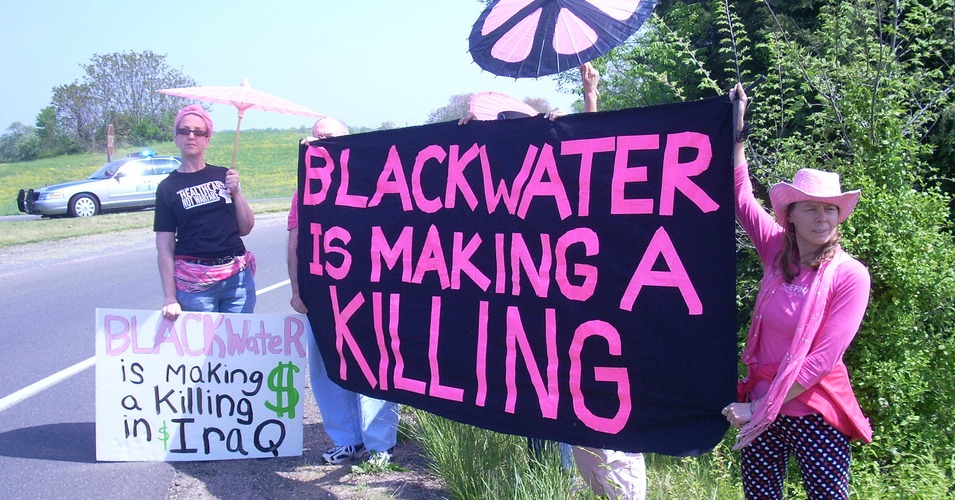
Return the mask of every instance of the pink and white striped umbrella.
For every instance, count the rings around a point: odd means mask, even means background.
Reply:
[[[249,109],[257,109],[269,112],[306,116],[323,117],[324,115],[289,101],[249,87],[248,79],[244,78],[240,86],[202,86],[166,89],[159,89],[158,92],[184,98],[216,103],[231,105],[237,108],[238,112],[232,159],[232,168],[235,167],[240,128],[245,111]]]
[[[534,116],[540,113],[529,105],[506,94],[495,92],[487,91],[477,93],[473,95],[470,101],[469,106],[471,113],[479,120],[496,120],[501,118],[500,114],[504,113],[507,115],[518,112],[518,116]]]

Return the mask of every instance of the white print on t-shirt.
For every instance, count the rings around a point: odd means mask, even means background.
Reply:
[[[784,283],[780,286],[786,293],[790,297],[800,298],[805,297],[808,292],[809,287],[807,286],[799,285],[791,283]]]
[[[187,210],[200,206],[216,202],[221,198],[225,199],[227,203],[231,203],[231,199],[228,195],[225,185],[222,181],[211,181],[206,183],[185,188],[177,192],[180,197],[183,208]]]

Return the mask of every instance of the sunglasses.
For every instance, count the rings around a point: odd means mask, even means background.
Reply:
[[[207,137],[209,133],[205,130],[199,129],[177,128],[176,131],[177,134],[183,136],[187,136],[191,133],[198,137]]]

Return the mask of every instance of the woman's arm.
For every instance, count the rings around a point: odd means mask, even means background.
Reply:
[[[583,88],[584,108],[584,112],[596,112],[598,109],[598,101],[599,93],[598,89],[599,77],[599,73],[589,61],[580,67]]]
[[[229,169],[226,174],[226,186],[230,193],[234,202],[238,227],[239,235],[244,236],[248,235],[254,227],[254,213],[242,192],[238,172],[234,169]]]
[[[859,261],[851,260],[842,264],[836,271],[837,275],[833,282],[833,287],[829,294],[827,309],[820,331],[817,335],[800,372],[795,380],[807,388],[813,386],[829,373],[841,359],[857,333],[863,319],[868,304],[871,285],[871,279],[866,268]]]
[[[156,232],[157,261],[163,295],[163,301],[162,314],[163,318],[173,321],[177,319],[182,310],[177,298],[174,271],[175,233],[169,232]]]

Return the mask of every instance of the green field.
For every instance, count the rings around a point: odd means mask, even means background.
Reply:
[[[298,156],[298,141],[309,133],[303,128],[284,130],[250,130],[241,132],[236,165],[242,177],[243,190],[250,200],[274,198],[290,198],[294,188]],[[16,163],[0,163],[0,215],[17,215],[16,197],[19,190],[35,188],[86,178],[107,161],[105,149],[102,153],[87,153]],[[225,130],[215,133],[208,149],[206,158],[209,163],[226,166],[231,164],[234,131]],[[164,143],[149,144],[142,147],[119,147],[114,154],[114,159],[149,147],[160,155],[179,155],[176,147],[172,141]]]

